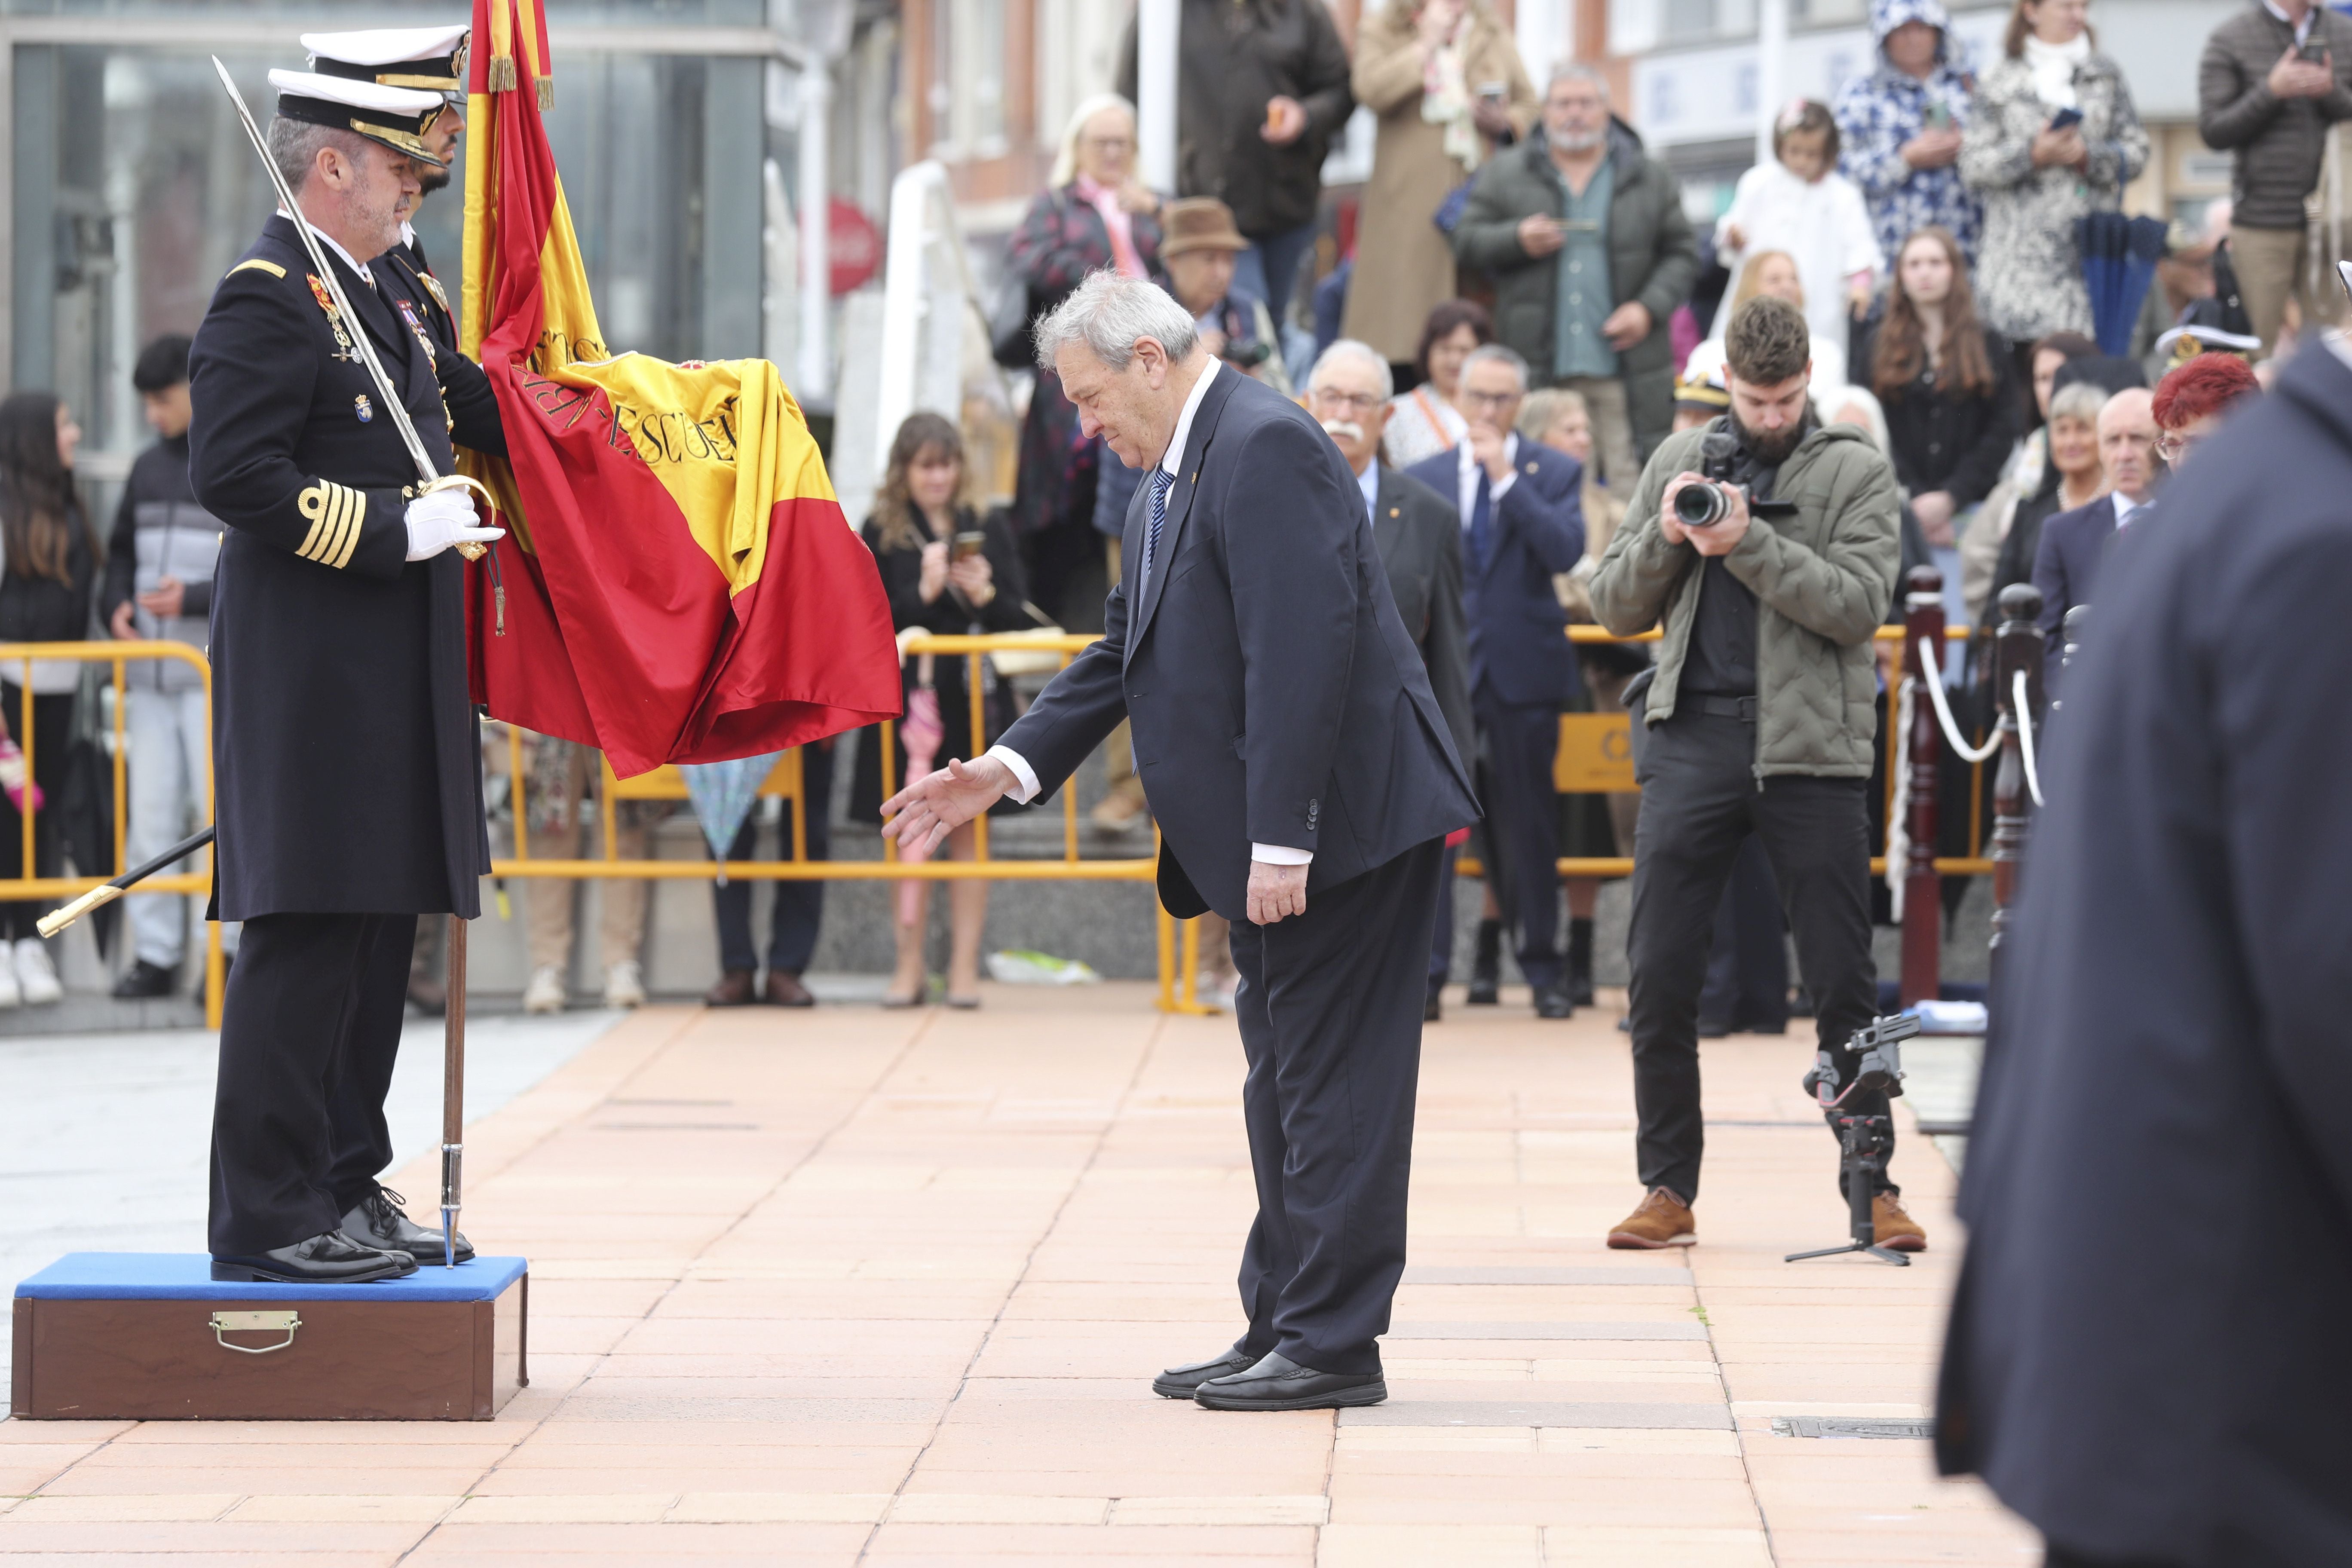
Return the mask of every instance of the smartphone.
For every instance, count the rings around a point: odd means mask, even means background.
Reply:
[[[2064,108],[2056,112],[2049,122],[2048,130],[2053,132],[2063,132],[2081,124],[2084,117],[2079,108]]]
[[[2307,41],[2299,47],[2298,53],[2301,59],[2306,63],[2318,64],[2326,64],[2327,48],[2324,42]]]
[[[951,559],[960,560],[982,553],[986,541],[986,532],[979,531],[959,531],[953,536],[951,547]]]
[[[1476,90],[1478,98],[1500,104],[1507,99],[1507,83],[1501,81],[1490,81],[1479,85]]]
[[[1951,113],[1948,105],[1938,101],[1928,103],[1924,113],[1924,128],[1931,132],[1948,131],[1951,125]]]

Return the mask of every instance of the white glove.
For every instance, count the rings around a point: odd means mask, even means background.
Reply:
[[[504,530],[478,527],[475,502],[468,492],[454,488],[421,496],[409,503],[403,517],[410,538],[406,559],[411,563],[428,559],[459,542],[494,542],[504,536]]]

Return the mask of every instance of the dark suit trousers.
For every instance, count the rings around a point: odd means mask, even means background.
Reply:
[[[1240,1345],[1258,1356],[1276,1350],[1300,1365],[1337,1374],[1379,1372],[1379,1347],[1405,1259],[1409,1175],[1427,966],[1444,844],[1433,838],[1360,876],[1310,895],[1307,912],[1266,927],[1235,921],[1230,944],[1240,980],[1234,1007],[1248,1065],[1243,1103],[1260,1208],[1244,1247],[1238,1287],[1250,1326]]]
[[[383,1110],[400,1040],[410,959],[418,916],[411,914],[281,914],[247,919],[225,994],[211,1163],[210,1247],[215,1254],[247,1254],[288,1246],[340,1226],[341,1215],[372,1191],[394,1155]]]
[[[1563,964],[1558,948],[1559,900],[1559,804],[1553,777],[1559,740],[1559,709],[1554,704],[1527,705],[1505,703],[1483,679],[1473,692],[1474,715],[1486,754],[1482,795],[1487,809],[1487,838],[1496,847],[1495,864],[1488,868],[1507,925],[1513,931],[1518,968],[1531,985],[1540,988],[1561,983]]]
[[[820,934],[824,887],[820,880],[773,882],[768,965],[771,972],[804,973]],[[752,881],[736,879],[713,889],[722,969],[750,971],[759,967],[751,923]],[[813,742],[803,749],[804,792],[810,805],[805,850],[812,860],[829,859],[829,824],[834,752]],[[757,813],[746,818],[729,851],[729,859],[748,861],[757,857]],[[777,858],[791,858],[794,807],[789,798],[782,803]]]
[[[1750,721],[1695,712],[1699,699],[1692,693],[1673,718],[1648,730],[1639,771],[1643,799],[1632,890],[1629,1009],[1638,1124],[1637,1160],[1643,1187],[1666,1186],[1688,1201],[1696,1198],[1704,1140],[1696,1017],[1717,907],[1742,845],[1751,832],[1759,839],[1779,886],[1803,975],[1815,1001],[1819,1040],[1849,1080],[1856,1059],[1844,1045],[1875,1014],[1876,988],[1869,914],[1866,780],[1783,775],[1754,776],[1756,730]],[[1884,1114],[1884,1095],[1849,1099],[1847,1110]]]

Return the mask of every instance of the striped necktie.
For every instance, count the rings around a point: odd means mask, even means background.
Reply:
[[[1143,584],[1148,584],[1167,516],[1166,500],[1176,476],[1163,468],[1154,468],[1150,479],[1150,516],[1139,594]]]

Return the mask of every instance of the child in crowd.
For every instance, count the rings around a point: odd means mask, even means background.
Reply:
[[[1815,336],[1835,346],[1842,359],[1847,347],[1849,316],[1868,304],[1880,251],[1860,190],[1836,169],[1840,153],[1839,131],[1826,105],[1802,99],[1785,108],[1775,121],[1773,143],[1776,163],[1757,164],[1740,177],[1731,206],[1717,226],[1717,258],[1737,275],[1749,260],[1766,251],[1782,251],[1794,259],[1809,326]]]

